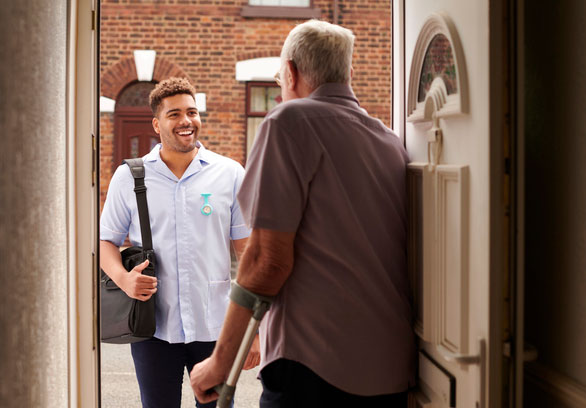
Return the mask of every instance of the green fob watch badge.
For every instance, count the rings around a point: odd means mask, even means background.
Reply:
[[[201,195],[204,199],[204,203],[202,207],[201,208],[201,213],[204,215],[209,216],[213,212],[213,208],[212,207],[209,203],[209,198],[211,195],[211,193],[202,193]]]

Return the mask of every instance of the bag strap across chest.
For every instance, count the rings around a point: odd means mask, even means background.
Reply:
[[[145,172],[144,163],[141,158],[135,158],[131,159],[126,159],[122,162],[129,166],[133,177],[135,185],[134,191],[136,195],[137,204],[139,216],[143,251],[152,250],[152,240],[149,216],[146,193],[147,189],[144,182]]]

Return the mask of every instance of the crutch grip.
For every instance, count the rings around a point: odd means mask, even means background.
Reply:
[[[219,396],[216,407],[219,408],[229,408],[234,397],[236,386],[229,386],[225,384],[218,385],[213,388],[215,392],[217,392]]]
[[[244,336],[228,376],[226,383],[221,384],[213,387],[213,389],[219,396],[217,404],[217,408],[229,408],[232,400],[234,396],[237,382],[249,352],[260,322],[253,317],[251,317]]]

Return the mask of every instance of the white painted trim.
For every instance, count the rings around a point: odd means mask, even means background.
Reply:
[[[435,110],[437,117],[444,117],[461,114],[468,112],[468,88],[465,61],[463,51],[455,25],[447,14],[440,12],[429,16],[420,31],[415,48],[409,78],[409,84],[407,102],[407,121],[412,122],[432,121],[430,115],[433,111],[426,108],[430,97],[443,102]],[[421,102],[417,101],[420,77],[425,55],[429,45],[437,34],[443,34],[450,42],[454,56],[458,89],[457,94],[447,95],[445,86],[431,89],[426,96],[426,100]],[[440,77],[435,79],[438,80],[443,83]]]
[[[392,46],[392,69],[391,73],[392,89],[392,128],[400,137],[405,144],[405,89],[406,85],[405,74],[405,43],[404,0],[397,0],[392,2],[392,22],[391,26],[393,43]]]
[[[586,387],[572,379],[540,363],[535,362],[525,365],[525,375],[526,379],[551,395],[558,401],[569,408],[581,408],[586,407]]]
[[[195,99],[196,107],[200,113],[206,112],[207,108],[206,99],[206,94],[204,93],[196,93],[195,95]]]
[[[274,76],[280,69],[280,57],[264,57],[260,58],[238,61],[236,64],[236,81],[274,81]]]
[[[110,98],[104,96],[100,96],[99,104],[100,106],[100,112],[103,113],[112,113],[115,111],[115,107],[116,101]]]
[[[144,81],[148,82],[152,81],[153,75],[156,56],[156,50],[134,50],[133,54],[134,54],[135,65],[137,74],[137,79],[140,81]]]

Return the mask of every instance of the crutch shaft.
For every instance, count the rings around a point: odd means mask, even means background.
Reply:
[[[253,315],[250,319],[242,341],[239,347],[237,354],[230,371],[226,383],[213,388],[219,395],[217,404],[217,408],[229,408],[235,392],[236,385],[253,342],[259,327],[261,321],[257,320]]]

